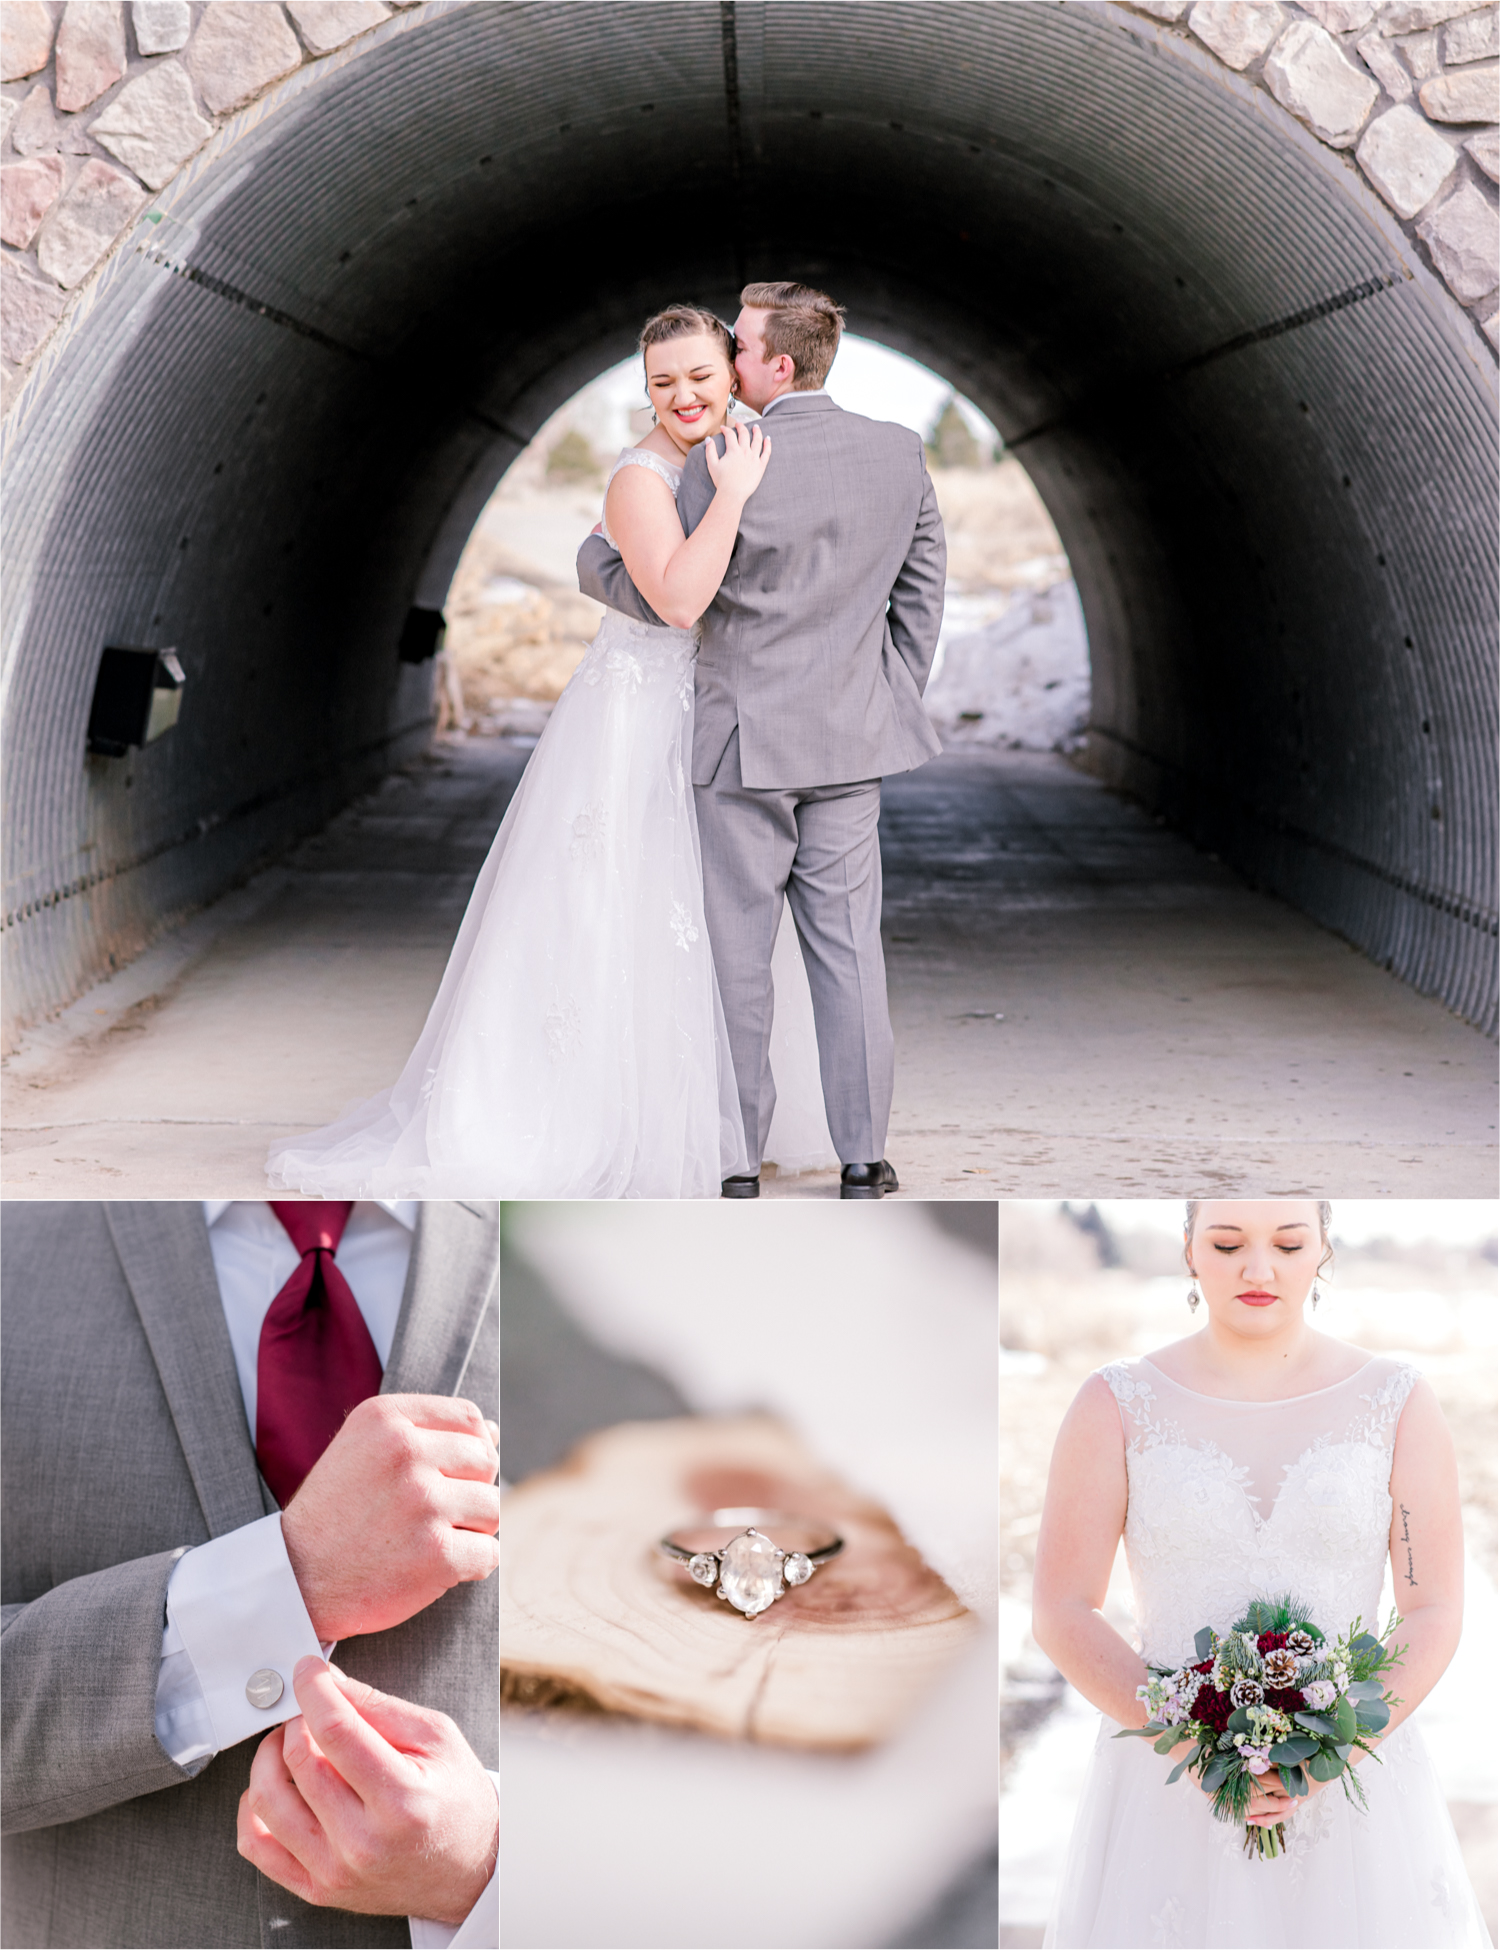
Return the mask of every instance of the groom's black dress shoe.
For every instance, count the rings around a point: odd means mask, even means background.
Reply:
[[[886,1160],[868,1164],[858,1163],[844,1165],[841,1176],[840,1199],[878,1199],[900,1189],[896,1173]]]
[[[723,1180],[721,1186],[721,1197],[733,1199],[757,1199],[760,1194],[759,1174],[732,1176]]]

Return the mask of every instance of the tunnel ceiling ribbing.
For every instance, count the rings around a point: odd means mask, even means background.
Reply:
[[[9,1012],[33,1018],[325,813],[422,739],[426,680],[396,665],[394,645],[413,595],[436,600],[489,485],[550,410],[629,345],[646,310],[686,294],[731,307],[740,271],[823,281],[850,306],[850,323],[943,371],[991,416],[1032,472],[1058,524],[1083,592],[1095,670],[1092,765],[1410,979],[1482,1022],[1493,1020],[1493,361],[1355,177],[1268,101],[1111,8],[924,6],[856,5],[786,7],[474,5],[421,20],[309,89],[152,207],[35,396],[12,463],[10,559],[27,590],[7,698]],[[175,643],[190,677],[179,728],[126,763],[83,758],[83,724],[103,643]]]

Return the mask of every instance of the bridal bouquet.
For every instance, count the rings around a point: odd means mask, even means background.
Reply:
[[[1213,1815],[1225,1822],[1243,1821],[1256,1777],[1276,1768],[1285,1791],[1294,1798],[1308,1794],[1307,1777],[1324,1783],[1341,1778],[1347,1798],[1366,1806],[1363,1790],[1348,1763],[1355,1747],[1374,1754],[1368,1738],[1385,1728],[1397,1699],[1383,1689],[1380,1675],[1401,1662],[1405,1646],[1389,1650],[1356,1621],[1332,1644],[1295,1599],[1256,1600],[1225,1636],[1206,1626],[1195,1635],[1198,1662],[1174,1671],[1152,1666],[1150,1683],[1137,1691],[1151,1715],[1146,1726],[1124,1730],[1115,1737],[1147,1736],[1161,1755],[1188,1739],[1196,1749],[1172,1769],[1168,1784],[1188,1770],[1212,1796]],[[1268,1827],[1245,1825],[1245,1849],[1265,1861],[1284,1852],[1284,1823]],[[1394,1611],[1385,1637],[1402,1622]]]

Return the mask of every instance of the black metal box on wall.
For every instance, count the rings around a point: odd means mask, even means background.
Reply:
[[[177,721],[186,677],[175,651],[113,646],[104,648],[96,680],[88,725],[87,748],[90,753],[123,758],[130,748],[144,746],[169,730]]]
[[[419,664],[431,658],[442,649],[446,631],[445,618],[442,611],[414,607],[410,609],[404,623],[398,647],[399,661],[406,664]]]

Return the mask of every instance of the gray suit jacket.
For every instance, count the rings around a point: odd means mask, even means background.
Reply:
[[[200,1205],[124,1202],[94,1205],[10,1204],[5,1216],[0,1436],[3,1440],[3,1928],[5,1946],[350,1946],[410,1945],[406,1920],[309,1907],[258,1873],[236,1850],[236,1810],[258,1742],[250,1739],[186,1770],[169,1759],[154,1736],[154,1706],[168,1578],[182,1551],[258,1519],[276,1507],[262,1491]],[[425,1205],[382,1391],[464,1395],[498,1414],[498,1214],[494,1205]],[[498,1765],[498,1611],[496,1582],[462,1585],[400,1627],[341,1643],[340,1667],[380,1689],[449,1713],[487,1767]]]
[[[780,399],[764,421],[774,448],[764,478],[746,505],[725,580],[705,617],[696,677],[693,783],[708,785],[738,724],[741,779],[751,789],[847,784],[913,769],[942,749],[921,704],[941,625],[947,556],[942,527],[919,436],[907,429],[842,411],[829,396],[791,394]],[[621,560],[601,537],[590,536],[578,552],[579,587],[597,600],[647,623],[660,622],[633,586]],[[689,456],[677,500],[686,533],[692,534],[715,493],[701,446]]]

